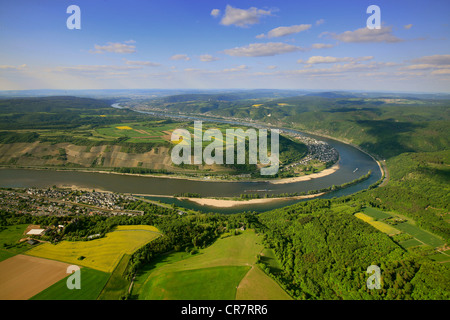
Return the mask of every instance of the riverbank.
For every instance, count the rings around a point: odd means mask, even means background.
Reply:
[[[207,198],[197,198],[179,197],[175,199],[182,200],[187,200],[203,206],[207,206],[223,208],[230,208],[244,205],[265,204],[279,201],[294,200],[309,199],[317,197],[326,193],[324,192],[316,194],[299,196],[290,197],[270,198],[262,198],[246,200],[219,199]]]
[[[304,132],[304,133],[321,137],[334,140],[348,145],[353,147],[358,150],[366,154],[372,158],[377,164],[381,172],[383,181],[382,182],[379,186],[386,185],[389,179],[389,173],[386,165],[385,160],[380,161],[374,156],[357,145],[353,144],[351,141],[344,139],[333,137],[325,134],[314,132],[303,130],[301,131]],[[289,129],[292,130],[298,130],[296,129]]]
[[[339,168],[338,162],[331,167],[316,173],[295,177],[275,179],[275,177],[273,180],[265,178],[243,179],[245,178],[229,179],[217,178],[213,176],[197,177],[193,177],[176,174],[151,174],[123,173],[110,170],[91,170],[84,168],[70,168],[66,169],[55,167],[28,167],[6,166],[0,166],[0,169],[16,169],[43,170],[41,171],[50,170],[65,172],[80,172],[91,173],[112,174],[126,176],[130,176],[154,178],[175,179],[192,181],[211,182],[236,182],[240,183],[245,182],[267,182],[273,184],[284,184],[305,181],[326,176],[336,172]]]
[[[314,179],[327,176],[334,173],[335,172],[340,169],[339,162],[337,162],[332,166],[317,173],[295,177],[278,179],[279,180],[269,180],[265,181],[268,182],[272,184],[281,184],[292,183],[311,180]]]
[[[219,208],[231,208],[244,205],[266,204],[281,201],[295,200],[310,199],[318,197],[326,193],[327,192],[321,192],[316,194],[286,197],[262,198],[254,199],[240,200],[236,200],[233,198],[228,199],[224,198],[219,199],[211,198],[178,197],[166,195],[144,194],[132,194],[133,196],[144,197],[173,198],[179,200],[185,200],[190,201],[203,206],[209,206]],[[70,189],[76,191],[91,192],[93,189],[71,184],[73,185],[59,184],[55,187],[65,189]],[[95,189],[95,191],[100,192],[111,193],[111,191],[100,189]]]

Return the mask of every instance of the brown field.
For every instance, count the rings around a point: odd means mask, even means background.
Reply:
[[[236,300],[292,300],[292,298],[278,285],[276,281],[268,276],[258,267],[252,266],[252,268],[245,276],[241,281],[238,287],[236,293]]]
[[[22,255],[17,255],[1,262],[0,263],[0,300],[26,300],[30,298],[70,274],[65,273],[69,264],[51,260]]]

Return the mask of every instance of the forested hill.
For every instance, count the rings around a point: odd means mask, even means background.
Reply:
[[[70,96],[52,96],[48,97],[19,98],[9,99],[4,99],[0,100],[0,113],[14,113],[37,112],[61,112],[99,109],[106,108],[110,108],[112,102],[107,100],[74,97]]]
[[[450,298],[450,269],[442,264],[431,261],[427,258],[404,250],[385,234],[353,216],[362,208],[351,203],[348,198],[337,200],[315,200],[261,214],[259,218],[266,246],[273,249],[282,265],[282,271],[272,274],[290,294],[299,299],[424,299],[442,299],[446,300]],[[366,284],[367,276],[366,270],[371,265],[378,265],[382,271],[381,290],[368,289]]]
[[[101,117],[101,115],[109,115],[134,116],[133,111],[122,109],[115,109],[111,107],[111,101],[98,99],[84,98],[65,96],[56,96],[52,97],[24,98],[0,99],[0,130],[37,129],[69,129],[84,125],[90,126],[95,125],[108,124],[117,121],[112,117]]]

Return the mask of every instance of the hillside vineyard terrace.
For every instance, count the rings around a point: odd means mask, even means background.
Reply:
[[[192,155],[192,144],[191,133],[186,129],[177,129],[172,132],[171,141],[176,144],[172,150],[171,155],[172,162],[177,165],[184,164],[202,164],[203,160],[207,165],[218,164],[224,164],[224,143],[226,148],[225,164],[235,164],[236,157],[236,164],[245,164],[246,156],[246,139],[248,139],[249,164],[258,164],[258,153],[259,155],[259,163],[266,166],[260,168],[261,175],[273,175],[277,174],[279,167],[279,129],[270,129],[271,144],[270,147],[270,157],[268,147],[268,129],[259,129],[258,135],[255,129],[250,128],[245,131],[242,129],[226,129],[226,140],[224,141],[222,132],[218,129],[207,129],[203,134],[202,125],[202,121],[194,121],[193,148],[193,158]],[[212,142],[203,149],[203,142]],[[237,147],[237,156],[235,157],[235,140]]]

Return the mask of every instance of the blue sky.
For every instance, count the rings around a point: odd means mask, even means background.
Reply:
[[[177,88],[213,89],[224,88],[263,88],[435,92],[450,92],[449,1],[380,1],[350,0],[334,1],[295,1],[291,0],[265,1],[157,0],[151,1],[73,0],[19,1],[0,2],[0,39],[3,47],[0,53],[0,90],[23,89],[100,89]],[[371,30],[366,27],[367,7],[372,4],[379,5],[381,12],[381,30]],[[66,25],[68,6],[75,4],[81,8],[81,30],[69,30]]]

